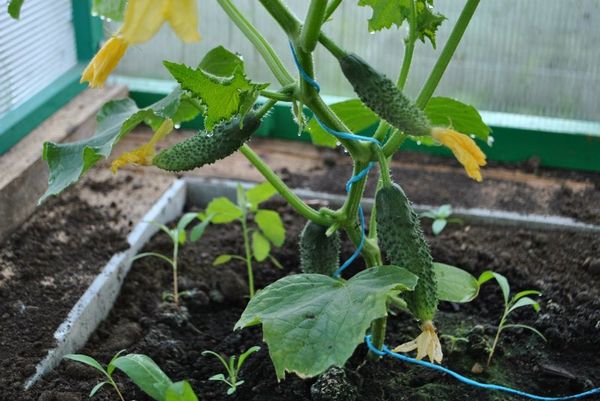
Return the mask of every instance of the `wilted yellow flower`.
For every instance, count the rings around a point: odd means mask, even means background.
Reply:
[[[172,132],[174,126],[172,119],[166,119],[156,131],[149,141],[138,148],[130,152],[125,152],[112,162],[111,167],[112,172],[116,174],[119,169],[129,164],[150,165],[156,153],[156,144],[169,134]]]
[[[174,31],[183,41],[188,42],[198,41],[200,38],[197,28],[198,22],[198,14],[195,0],[129,0],[127,6],[124,18],[124,22],[120,32],[123,38],[132,44],[147,42],[161,27],[164,22],[168,21]]]
[[[434,127],[431,132],[431,136],[439,142],[450,149],[459,162],[463,165],[468,175],[476,181],[481,182],[482,178],[480,170],[480,166],[486,166],[486,156],[477,145],[474,140],[468,136],[448,128]]]
[[[83,73],[80,82],[89,82],[89,86],[94,88],[103,86],[105,81],[110,73],[114,70],[127,49],[128,43],[119,37],[111,37],[102,47],[90,62]]]
[[[195,0],[128,0],[123,24],[117,33],[108,40],[92,60],[82,75],[81,82],[88,81],[91,88],[102,87],[108,76],[116,67],[130,44],[138,44],[148,41],[160,28],[164,22],[168,21],[172,28],[181,39],[186,42],[198,41],[200,37],[197,30],[198,22],[198,14]]]
[[[422,332],[416,339],[400,345],[393,349],[394,352],[402,352],[404,353],[412,351],[416,349],[417,353],[416,359],[422,360],[426,355],[432,363],[436,362],[441,364],[443,357],[442,348],[434,326],[431,321],[426,321],[421,325]]]

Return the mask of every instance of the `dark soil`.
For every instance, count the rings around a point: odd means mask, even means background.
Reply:
[[[55,344],[53,334],[75,303],[114,253],[127,247],[124,237],[111,228],[110,222],[118,217],[113,211],[91,206],[71,190],[62,197],[49,200],[19,229],[0,246],[0,363],[3,373],[0,377],[0,400],[16,400],[24,381],[35,372],[35,366]]]
[[[569,217],[591,224],[600,224],[600,173],[574,171],[540,168],[535,160],[517,165],[492,162],[481,171],[484,177],[483,183],[477,184],[468,177],[456,160],[445,157],[408,152],[403,152],[396,155],[396,163],[392,170],[393,176],[402,185],[410,199],[417,204],[428,205],[448,204],[469,208],[485,208],[512,211],[523,213],[547,214]],[[298,188],[304,187],[319,191],[343,193],[346,180],[352,175],[352,169],[348,157],[331,150],[322,150],[323,166],[313,171],[308,175],[284,171],[284,177],[289,186]],[[371,178],[367,184],[366,196],[372,196],[376,185],[375,172],[371,172]]]
[[[452,225],[436,238],[428,234],[435,260],[459,266],[476,275],[490,268],[507,276],[514,290],[537,289],[544,293],[539,314],[523,309],[514,315],[516,321],[534,326],[548,338],[547,344],[527,331],[506,331],[490,369],[478,376],[470,372],[475,362],[485,363],[487,342],[491,341],[502,306],[501,295],[495,283],[486,284],[478,299],[469,304],[442,304],[436,320],[441,334],[467,338],[468,342],[452,343],[445,337],[446,366],[482,381],[489,381],[544,395],[566,395],[600,385],[600,239],[597,235],[539,231],[478,225]],[[324,393],[310,395],[315,379],[302,380],[292,374],[278,384],[259,327],[233,332],[232,328],[243,310],[246,300],[245,267],[239,262],[212,268],[211,261],[221,253],[242,253],[241,231],[237,224],[210,226],[200,243],[184,246],[180,258],[180,286],[194,293],[182,301],[190,317],[179,320],[169,306],[161,302],[161,293],[170,289],[171,272],[161,260],[148,258],[135,262],[114,309],[81,352],[94,356],[105,363],[119,350],[150,355],[173,380],[189,379],[202,401],[221,400],[268,401],[325,400]],[[386,358],[378,362],[365,362],[366,348],[360,345],[343,372],[333,372],[329,377],[334,382],[345,375],[347,381],[338,383],[346,392],[339,400],[351,400],[351,393],[359,394],[357,400],[435,400],[515,400],[509,395],[477,390],[458,383],[448,376]],[[59,368],[28,392],[4,390],[4,399],[51,401],[84,400],[100,378],[96,372],[73,362],[63,362]],[[287,243],[274,253],[286,268],[281,271],[270,263],[255,264],[257,286],[262,287],[285,275],[298,272],[297,237],[305,221],[280,205],[287,231]],[[223,370],[215,359],[201,356],[201,352],[208,349],[229,355],[238,353],[254,345],[261,345],[261,351],[249,358],[241,372],[244,383],[233,396],[225,396],[226,386],[207,379]],[[417,335],[417,325],[408,314],[399,313],[389,319],[387,343],[395,346]],[[148,400],[146,396],[121,375],[116,374],[127,399]],[[147,245],[146,250],[170,253],[170,240],[163,234],[158,234]],[[95,397],[99,400],[115,400],[115,394],[106,387]],[[50,266],[51,249],[44,256],[43,266]],[[346,243],[343,258],[350,255],[352,247]],[[12,329],[20,335],[26,326]],[[324,388],[322,380],[314,388]],[[349,273],[359,268],[358,262]],[[79,236],[93,242],[88,236]]]

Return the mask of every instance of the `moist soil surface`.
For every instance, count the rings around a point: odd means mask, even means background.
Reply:
[[[174,313],[172,306],[162,301],[161,294],[171,287],[171,271],[165,263],[156,258],[145,258],[135,262],[114,308],[81,352],[92,356],[105,363],[118,351],[147,354],[174,380],[188,379],[202,400],[286,401],[367,400],[453,400],[517,400],[510,395],[479,390],[459,383],[449,376],[387,358],[374,362],[365,361],[366,348],[361,344],[342,372],[331,373],[329,380],[301,379],[291,373],[278,384],[259,326],[234,332],[233,328],[247,301],[245,266],[240,261],[213,268],[212,262],[220,253],[240,254],[244,251],[239,223],[224,225],[210,225],[200,242],[184,246],[180,252],[180,290],[191,290],[192,296],[181,299],[186,313]],[[542,291],[540,313],[524,307],[513,314],[514,321],[534,326],[547,338],[548,342],[525,330],[508,330],[504,333],[491,366],[478,375],[470,372],[476,362],[485,365],[488,349],[503,307],[502,294],[494,282],[487,283],[476,300],[468,304],[442,303],[436,319],[445,351],[444,365],[478,380],[496,383],[547,396],[559,396],[584,391],[600,384],[600,239],[598,235],[521,229],[483,225],[451,224],[438,236],[432,236],[429,221],[424,219],[423,224],[436,261],[459,266],[477,276],[490,268],[508,277],[514,292],[531,288]],[[3,388],[2,399],[53,401],[86,400],[92,387],[101,379],[96,371],[71,361],[66,361],[25,394],[16,388]],[[281,211],[287,231],[286,243],[273,254],[285,267],[282,271],[269,262],[254,264],[258,289],[286,275],[298,273],[297,240],[305,221],[286,206],[273,202],[268,205]],[[205,349],[236,356],[253,345],[261,345],[261,350],[248,359],[239,375],[245,382],[234,395],[227,397],[225,384],[207,379],[223,370],[216,359],[200,355]],[[418,334],[418,325],[410,315],[399,311],[389,319],[386,343],[394,345],[408,341]],[[116,377],[126,399],[142,401],[150,399],[118,372]],[[170,254],[172,242],[160,232],[147,245],[145,250]],[[98,400],[116,400],[116,395],[107,386],[94,397]],[[354,248],[345,241],[342,258],[349,257]],[[361,262],[356,262],[346,271],[349,276],[361,269]],[[39,323],[15,327],[13,331],[33,330]],[[338,398],[326,397],[336,387],[344,391]],[[11,351],[2,363],[15,364]],[[52,252],[43,255],[45,266]],[[49,240],[43,236],[40,241],[48,247]]]
[[[23,382],[35,372],[35,366],[55,344],[53,334],[76,302],[113,254],[128,247],[124,237],[109,224],[120,217],[114,209],[92,206],[75,191],[69,191],[60,197],[47,200],[28,221],[2,243],[0,249],[0,363],[3,373],[0,377],[0,400],[19,400]]]

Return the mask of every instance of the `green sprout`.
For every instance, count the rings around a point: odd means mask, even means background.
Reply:
[[[271,244],[278,247],[282,246],[285,241],[285,230],[280,216],[276,211],[257,208],[259,204],[268,200],[278,192],[270,183],[265,182],[245,191],[240,184],[237,188],[237,200],[235,204],[225,197],[215,198],[210,202],[201,217],[204,221],[205,216],[212,216],[212,224],[224,224],[237,221],[241,224],[245,251],[244,256],[228,254],[219,255],[213,262],[214,266],[222,265],[234,259],[240,260],[246,263],[247,268],[249,292],[250,299],[254,296],[255,291],[252,260],[261,262],[269,258],[277,267],[282,268],[280,262],[271,255]],[[256,228],[249,227],[249,216],[253,216]]]
[[[453,212],[451,204],[445,204],[435,209],[434,209],[420,213],[421,217],[429,218],[433,220],[432,225],[432,231],[435,236],[439,235],[444,229],[448,223],[462,223],[462,220],[451,216]]]
[[[499,322],[495,337],[488,356],[487,365],[489,367],[500,338],[500,334],[506,329],[513,328],[521,328],[531,331],[546,341],[544,335],[536,329],[528,325],[522,324],[507,323],[510,314],[517,309],[527,306],[531,306],[537,313],[541,309],[538,302],[528,296],[542,296],[541,292],[536,290],[525,290],[518,293],[511,297],[510,286],[507,279],[501,274],[490,271],[485,271],[479,277],[478,282],[480,286],[492,279],[496,280],[502,292],[505,306],[504,311]]]
[[[179,308],[179,300],[180,296],[184,295],[188,292],[179,292],[178,287],[178,255],[180,246],[183,246],[187,241],[196,242],[201,238],[208,224],[209,224],[213,216],[204,216],[203,221],[196,225],[188,234],[186,231],[187,226],[195,220],[199,218],[199,213],[185,213],[178,222],[175,228],[171,229],[162,224],[154,222],[149,222],[155,225],[161,230],[166,233],[173,243],[173,248],[172,255],[170,256],[155,252],[146,252],[136,255],[132,260],[134,261],[141,258],[151,256],[157,257],[168,263],[171,267],[173,276],[172,292],[165,292],[163,295],[163,300],[172,300],[176,307]]]
[[[120,355],[125,350],[122,350],[115,354],[105,369],[99,362],[90,356],[79,354],[68,354],[63,357],[66,359],[76,361],[92,367],[100,372],[104,375],[105,379],[94,386],[88,395],[91,399],[104,385],[108,384],[113,387],[118,396],[121,401],[125,401],[123,396],[112,376],[115,369],[114,361],[118,359]]]
[[[245,382],[239,379],[238,375],[241,368],[246,360],[251,354],[260,351],[260,346],[253,346],[241,354],[237,360],[236,364],[236,356],[234,355],[230,357],[225,356],[210,350],[203,351],[201,354],[205,356],[210,355],[216,357],[226,369],[227,377],[223,374],[216,374],[209,378],[209,380],[223,382],[228,385],[227,395],[231,395],[234,394],[239,386]]]

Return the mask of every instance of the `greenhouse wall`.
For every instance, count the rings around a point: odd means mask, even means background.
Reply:
[[[504,0],[482,2],[457,52],[437,93],[458,98],[471,103],[481,110],[594,121],[598,119],[597,89],[600,85],[600,69],[597,62],[600,58],[600,29],[600,13],[596,12],[600,4],[598,0]],[[273,81],[270,72],[250,43],[246,41],[215,2],[199,1],[202,42],[188,46],[176,40],[173,32],[166,27],[150,42],[132,49],[119,66],[118,73],[130,76],[160,79],[170,77],[160,63],[163,59],[195,65],[210,48],[222,45],[243,55],[250,76],[256,80]],[[403,35],[395,29],[374,33],[379,39],[375,41],[364,34],[371,11],[369,7],[356,7],[356,1],[346,1],[325,28],[326,32],[340,41],[344,48],[354,51],[390,76],[397,76],[396,68],[403,53]],[[293,66],[286,39],[275,25],[260,22],[271,19],[257,1],[236,1],[237,5],[284,57],[284,61],[291,70]],[[453,25],[448,22],[439,30],[437,51],[428,43],[417,47],[407,91],[413,95],[420,89]],[[319,68],[318,77],[326,94],[341,96],[354,96],[352,91],[330,55],[320,48],[316,55]],[[462,4],[453,0],[437,0],[436,7],[452,21],[458,17]],[[304,16],[308,1],[294,0],[289,3],[298,16]],[[105,29],[110,32],[116,27],[107,22]]]

